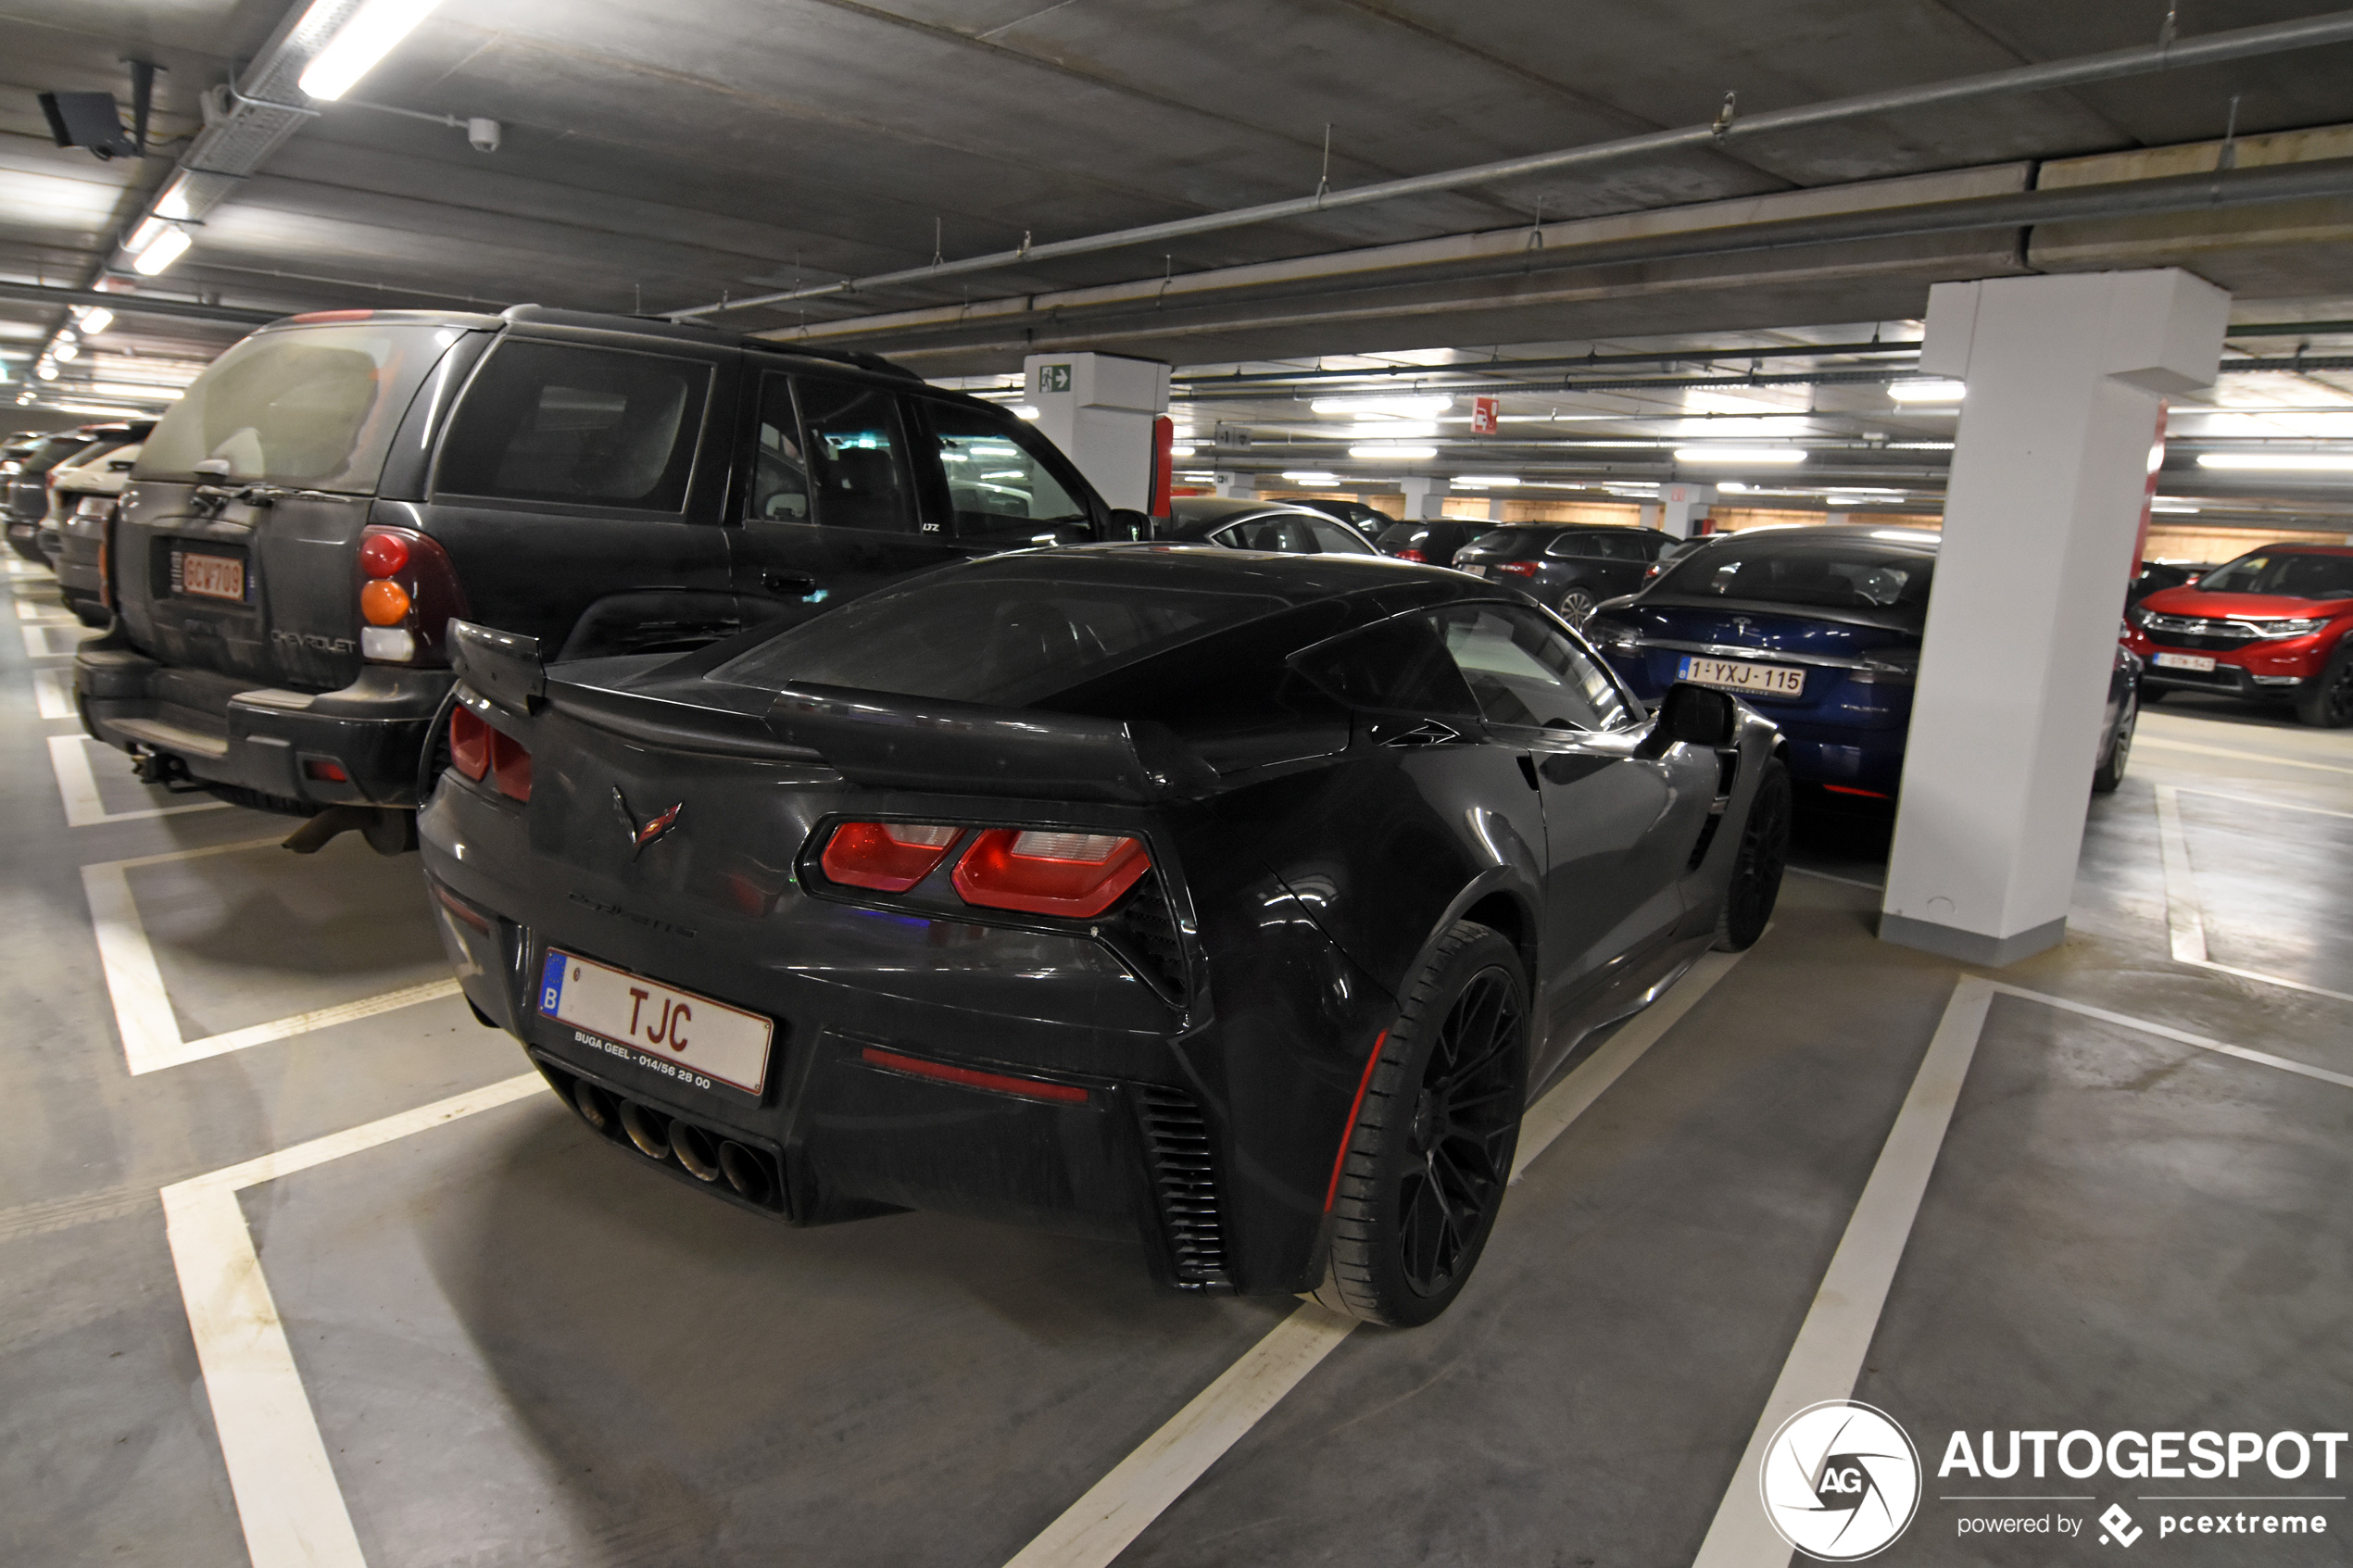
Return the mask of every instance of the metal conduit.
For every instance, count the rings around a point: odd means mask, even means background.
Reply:
[[[1270,221],[1530,176],[1987,96],[2057,89],[2137,75],[2209,65],[2353,40],[2353,10],[2011,69],[1700,124],[1197,216],[896,270],[665,312],[669,320],[680,320],[733,310],[941,279],[1250,226]]]

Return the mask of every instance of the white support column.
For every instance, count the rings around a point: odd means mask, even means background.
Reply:
[[[1029,356],[1025,362],[1025,399],[1038,409],[1038,427],[1068,456],[1112,507],[1144,509],[1150,499],[1153,419],[1168,408],[1169,368],[1165,363],[1089,353]]]
[[[1499,495],[1491,495],[1487,502],[1487,521],[1500,524],[1504,521],[1504,499]]]
[[[1716,497],[1716,486],[1708,484],[1671,483],[1661,486],[1661,514],[1660,528],[1673,537],[1686,540],[1693,535],[1696,522],[1706,515]]]
[[[1443,501],[1450,487],[1450,480],[1444,477],[1409,476],[1401,481],[1403,495],[1403,521],[1421,521],[1441,518],[1443,514]]]
[[[1662,525],[1663,508],[1657,502],[1646,502],[1638,505],[1638,521],[1641,527],[1647,529],[1659,529]]]
[[[1881,938],[1972,962],[2001,966],[2054,946],[2063,937],[2160,395],[2210,384],[2217,370],[2230,296],[2190,273],[2171,269],[1937,284],[1931,291],[1920,372],[1968,382],[1952,464],[1881,927]]]

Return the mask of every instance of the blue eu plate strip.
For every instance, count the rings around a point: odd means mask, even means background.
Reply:
[[[539,1011],[551,1016],[556,1013],[560,1005],[565,967],[568,960],[566,955],[551,949],[547,955],[543,973]]]

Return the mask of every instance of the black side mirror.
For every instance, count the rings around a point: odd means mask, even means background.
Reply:
[[[1738,731],[1738,713],[1734,699],[1727,693],[1688,683],[1679,683],[1668,689],[1661,702],[1651,731],[1640,749],[1646,756],[1657,757],[1677,742],[1718,748],[1730,744]]]
[[[1152,521],[1148,514],[1132,508],[1115,508],[1109,510],[1103,535],[1105,542],[1134,542],[1150,540],[1153,535]]]

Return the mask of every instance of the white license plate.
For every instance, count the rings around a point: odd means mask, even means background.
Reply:
[[[245,566],[242,560],[231,558],[183,552],[181,557],[180,585],[183,594],[243,603],[245,596]]]
[[[537,1010],[544,1015],[573,1027],[585,1041],[692,1084],[698,1076],[758,1095],[763,1087],[773,1032],[771,1020],[579,957],[550,948],[543,971]]]
[[[1793,697],[1803,695],[1805,672],[1802,669],[1692,657],[1682,659],[1678,675],[1680,680],[1730,690]]]
[[[2160,668],[2175,669],[2209,673],[2218,668],[2218,661],[2215,658],[2166,652],[2160,652],[2154,655],[2154,663]]]

